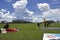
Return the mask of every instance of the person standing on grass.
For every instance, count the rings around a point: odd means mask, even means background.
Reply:
[[[40,25],[41,24],[37,23],[37,26],[40,27]]]
[[[46,28],[47,26],[46,21],[44,24]]]
[[[0,29],[0,33],[7,33],[7,29],[9,29],[9,24],[7,23],[5,23],[4,27]]]
[[[44,20],[44,25],[46,28],[47,23],[45,17]]]
[[[6,23],[3,28],[6,29],[8,29],[9,28],[9,24],[7,23]]]

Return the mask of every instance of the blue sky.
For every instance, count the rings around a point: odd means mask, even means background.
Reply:
[[[55,1],[57,0],[53,1],[55,0],[26,0],[28,1],[27,8],[30,10],[35,12],[36,14],[36,12],[39,13],[40,11],[37,7],[37,5],[35,4],[40,3],[48,3],[51,7],[52,8],[60,8],[60,0]],[[0,9],[3,9],[1,8],[11,11],[9,12],[14,12],[14,7],[13,9],[12,4],[16,2],[17,1],[19,0],[13,0],[10,2],[9,2],[5,0],[0,0]]]
[[[13,15],[19,18],[20,17],[21,18],[22,16],[24,16],[25,18],[27,18],[27,19],[29,18],[35,20],[35,19],[32,18],[36,18],[36,19],[41,20],[42,18],[40,18],[42,16],[42,17],[45,16],[46,17],[46,19],[49,19],[50,15],[52,15],[53,18],[52,18],[52,20],[55,20],[54,15],[56,17],[57,20],[60,20],[58,17],[60,17],[60,12],[59,11],[60,11],[60,0],[0,0],[0,12],[2,8],[3,10],[6,10],[6,12],[8,12],[7,14],[8,15],[8,13],[10,13],[9,16],[13,17],[13,16],[11,16],[12,15],[12,13],[15,13],[15,15]],[[28,13],[28,16],[26,17],[23,15],[25,13],[25,11]],[[3,13],[3,15],[5,15],[5,13],[2,12],[2,13],[0,13],[1,14]],[[57,14],[57,15],[59,15],[58,17],[56,16],[55,15]],[[20,2],[20,1],[23,1],[23,2]],[[21,7],[21,8],[18,8],[18,7]],[[22,5],[21,3],[23,3]],[[22,10],[21,8],[23,8]],[[26,2],[28,2],[26,3]],[[26,8],[24,9],[24,8]],[[19,11],[19,10],[21,10]],[[23,11],[21,12],[21,11]],[[18,16],[20,16],[18,17]],[[20,3],[20,4],[19,3]],[[22,6],[22,7],[21,7]],[[15,7],[15,8],[14,7]],[[16,8],[17,7],[17,8]],[[24,8],[23,8],[24,7]],[[27,10],[26,10],[27,9]],[[9,11],[9,12],[8,11]],[[50,13],[51,12],[51,13]],[[20,14],[19,13],[20,13]],[[58,14],[57,13],[58,13]],[[11,15],[10,14],[11,14]],[[21,15],[22,15],[22,16]],[[3,17],[3,16],[2,17]],[[7,16],[8,17],[8,16]],[[47,18],[48,17],[48,18]],[[51,19],[51,18],[50,19]]]

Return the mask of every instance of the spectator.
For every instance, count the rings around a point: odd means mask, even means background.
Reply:
[[[37,23],[37,26],[40,27],[40,25],[41,24]]]
[[[9,24],[7,22],[4,27],[6,29],[10,28],[9,27]]]

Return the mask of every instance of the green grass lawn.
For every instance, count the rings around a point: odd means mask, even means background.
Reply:
[[[22,29],[18,32],[14,32],[2,34],[0,32],[0,40],[42,40],[43,38],[43,34],[46,33],[60,33],[60,30],[42,30],[41,27],[44,27],[42,23],[40,28],[37,28],[37,25],[32,23],[21,23],[19,24],[9,24],[10,26],[10,28],[17,28]],[[49,27],[55,27],[53,26],[57,27],[60,27],[60,23],[52,23],[54,24],[50,24]],[[1,28],[5,25],[2,24],[0,24],[0,28]]]

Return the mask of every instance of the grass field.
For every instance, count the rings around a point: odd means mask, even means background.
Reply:
[[[60,30],[42,30],[41,27],[44,27],[42,23],[40,28],[37,28],[37,25],[32,23],[23,23],[17,24],[19,23],[16,24],[9,24],[10,26],[10,28],[17,28],[22,29],[18,32],[14,32],[2,34],[0,32],[0,40],[42,40],[43,38],[43,34],[46,33],[60,33]],[[50,25],[48,26],[50,27],[60,27],[60,23],[54,23]],[[3,26],[3,24],[0,24],[0,28],[4,27]]]

